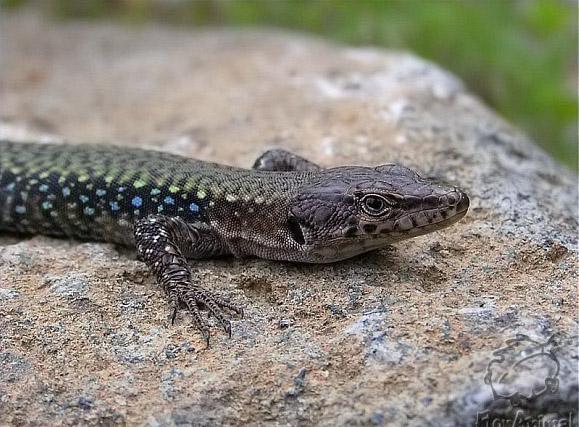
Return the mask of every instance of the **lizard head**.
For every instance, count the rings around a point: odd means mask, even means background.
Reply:
[[[373,168],[367,167],[340,167],[325,170],[300,189],[290,206],[288,218],[288,229],[292,238],[308,255],[309,260],[317,262],[330,262],[348,258],[357,254],[380,248],[394,242],[421,235],[444,228],[458,221],[466,214],[469,204],[469,197],[458,188],[420,177],[415,171],[399,165],[388,164]]]

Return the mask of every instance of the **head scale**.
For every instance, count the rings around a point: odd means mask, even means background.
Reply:
[[[391,243],[444,228],[459,220],[466,214],[469,204],[469,197],[458,188],[420,177],[415,171],[399,165],[388,164],[373,168],[365,167],[343,167],[328,169],[302,189],[291,203],[288,218],[288,229],[293,240],[303,248],[315,262],[331,262],[385,246]]]

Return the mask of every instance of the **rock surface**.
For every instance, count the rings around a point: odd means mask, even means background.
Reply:
[[[72,242],[44,237],[0,236],[0,425],[344,425],[470,425],[488,418],[488,408],[506,403],[493,398],[488,377],[493,353],[519,334],[542,343],[557,334],[546,354],[559,364],[558,389],[521,408],[526,416],[577,416],[576,284],[577,280],[577,179],[469,94],[459,80],[440,68],[407,53],[338,46],[300,35],[274,32],[186,31],[150,27],[133,29],[83,23],[54,25],[27,15],[6,15],[1,18],[2,62],[0,73],[0,137],[153,146],[188,156],[247,166],[264,150],[278,145],[325,165],[400,163],[459,184],[471,195],[471,210],[463,221],[444,231],[401,243],[390,249],[332,265],[315,266],[232,259],[202,262],[194,267],[207,286],[229,295],[247,308],[246,319],[235,321],[233,339],[217,331],[208,350],[183,312],[174,327],[169,324],[167,302],[143,264],[135,260],[133,252],[104,244]],[[517,371],[518,385],[528,386],[534,381],[530,372]]]

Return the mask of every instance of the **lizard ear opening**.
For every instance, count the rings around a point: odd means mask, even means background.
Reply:
[[[291,238],[296,242],[301,245],[305,244],[305,239],[303,231],[298,219],[295,216],[291,215],[288,218],[288,228]]]

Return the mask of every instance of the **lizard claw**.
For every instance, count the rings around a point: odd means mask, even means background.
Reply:
[[[171,325],[174,326],[175,324],[176,319],[178,311],[178,306],[176,305],[174,305],[172,309],[171,320]]]
[[[171,308],[171,313],[170,317],[171,321],[171,325],[175,325],[176,318],[177,316],[180,303],[180,300],[175,288],[171,288],[166,290],[170,298]]]
[[[206,348],[207,350],[210,346],[210,332],[209,328],[205,328],[207,329],[201,329],[200,331],[202,335],[206,342]]]
[[[200,314],[200,306],[205,306],[208,310],[208,317],[213,315],[221,325],[230,339],[232,335],[232,328],[230,320],[223,313],[222,308],[227,308],[240,314],[243,316],[243,309],[219,297],[214,295],[197,285],[187,281],[178,281],[169,285],[171,290],[174,290],[178,296],[178,300],[183,301],[186,305],[192,317],[194,322],[205,340],[209,343],[209,326]],[[177,312],[178,304],[175,304],[172,319],[174,320]]]
[[[232,332],[231,323],[230,324],[229,320],[225,326],[225,331],[228,335],[228,337],[230,340],[232,336]]]

